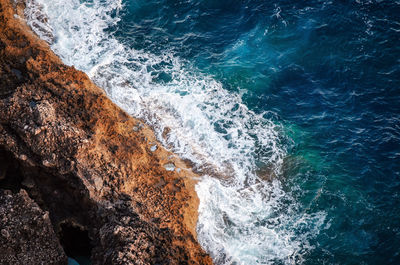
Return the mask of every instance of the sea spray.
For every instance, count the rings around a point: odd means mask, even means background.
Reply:
[[[195,69],[191,64],[168,50],[158,55],[135,49],[115,38],[110,29],[117,26],[120,20],[118,15],[123,6],[121,1],[94,1],[28,0],[26,11],[28,23],[38,35],[48,42],[53,50],[67,64],[72,65],[88,74],[96,84],[103,88],[113,101],[133,116],[143,119],[154,128],[159,141],[165,146],[181,156],[194,162],[195,169],[204,175],[196,188],[200,200],[198,229],[198,240],[212,256],[217,264],[266,264],[278,261],[289,264],[301,262],[303,254],[311,247],[307,239],[317,235],[325,217],[324,213],[310,214],[299,212],[296,201],[283,189],[280,180],[266,181],[256,175],[260,164],[272,174],[279,175],[286,152],[282,143],[283,135],[279,124],[267,118],[269,113],[254,113],[243,103],[241,94],[229,92],[219,82]]]

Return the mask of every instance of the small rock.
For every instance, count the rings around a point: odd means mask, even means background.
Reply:
[[[3,229],[1,230],[1,234],[4,238],[8,239],[10,236],[9,232],[5,229]]]
[[[46,220],[50,220],[49,216],[49,212],[47,211],[45,211],[45,212],[42,216],[43,219]]]
[[[34,108],[34,114],[36,119],[39,124],[43,125],[57,121],[57,117],[55,109],[53,105],[46,100],[44,100],[37,103],[36,101],[35,104],[36,104]]]
[[[96,190],[100,191],[102,189],[103,185],[103,180],[101,178],[97,177],[94,179],[94,183]]]
[[[36,128],[34,131],[34,135],[37,135],[42,131],[41,128]]]
[[[130,223],[131,219],[129,216],[124,216],[124,218],[123,216],[121,220],[123,224],[124,223],[126,225],[128,225]]]
[[[52,164],[51,162],[47,160],[43,160],[42,164],[47,167],[52,167],[53,166],[53,162]]]
[[[26,190],[22,189],[19,191],[20,196],[21,195],[26,197],[30,197],[29,196]]]

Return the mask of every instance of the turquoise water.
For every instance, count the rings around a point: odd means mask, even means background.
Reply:
[[[49,18],[49,24],[41,28],[51,32],[55,37],[52,47],[65,61],[88,73],[109,95],[114,101],[133,115],[145,119],[160,135],[165,127],[171,127],[174,134],[162,142],[177,153],[194,161],[204,177],[197,190],[201,201],[198,230],[200,242],[219,264],[400,264],[400,2],[396,1],[189,1],[134,1],[75,1],[65,6],[62,2],[40,0]],[[220,180],[220,175],[229,176],[228,180]]]
[[[293,140],[285,160],[283,173],[279,176],[285,188],[292,191],[297,200],[301,202],[301,211],[311,212],[326,211],[328,227],[312,240],[313,249],[305,255],[305,264],[337,263],[344,264],[400,264],[400,43],[400,3],[393,1],[153,1],[130,1],[123,12],[122,21],[118,24],[116,35],[137,49],[146,49],[155,52],[171,49],[222,83],[227,90],[234,91],[244,90],[243,99],[247,106],[257,112],[268,110],[273,112],[279,122],[283,124],[289,137]]]

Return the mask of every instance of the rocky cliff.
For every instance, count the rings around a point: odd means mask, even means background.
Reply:
[[[15,231],[0,233],[0,264],[22,264],[24,256],[29,258],[33,250],[37,254],[29,264],[37,264],[37,256],[50,255],[50,260],[43,260],[47,264],[66,264],[66,256],[90,256],[92,264],[211,264],[211,259],[202,249],[196,240],[195,228],[197,220],[198,199],[194,190],[196,176],[184,162],[158,144],[151,129],[140,121],[129,116],[110,101],[102,90],[93,84],[86,74],[66,65],[51,51],[46,43],[33,34],[23,19],[23,5],[20,1],[0,0],[0,188],[2,192],[0,198],[0,212],[10,216],[10,210],[19,221],[18,225],[1,220],[0,231]],[[13,234],[22,233],[20,226],[36,237],[35,241],[21,240],[16,243]],[[42,221],[33,224],[27,220],[36,215]]]

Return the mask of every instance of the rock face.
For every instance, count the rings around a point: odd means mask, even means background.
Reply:
[[[85,74],[64,64],[49,48],[47,44],[32,33],[23,18],[23,4],[18,1],[0,0],[0,189],[10,189],[16,194],[22,187],[41,209],[48,212],[53,229],[68,256],[91,256],[92,264],[212,264],[211,259],[202,249],[196,240],[196,231],[198,199],[194,190],[196,176],[184,162],[158,144],[151,129],[138,120],[129,116],[110,101],[102,90],[93,84]],[[4,249],[5,240],[0,236],[0,254]],[[173,164],[177,169],[168,171],[164,165]],[[60,254],[59,264],[65,263],[65,256]],[[13,195],[22,196],[28,201],[27,195]],[[154,143],[159,147],[154,150]],[[31,207],[32,202],[24,207]]]
[[[67,258],[54,232],[50,221],[48,212],[43,212],[36,203],[32,201],[23,189],[19,193],[13,194],[10,192],[0,191],[0,240],[2,243],[0,254],[0,264],[66,264]]]

